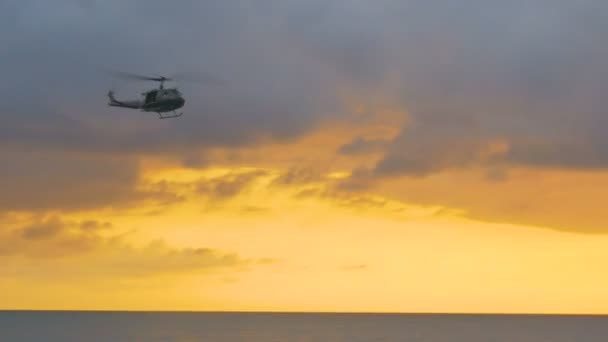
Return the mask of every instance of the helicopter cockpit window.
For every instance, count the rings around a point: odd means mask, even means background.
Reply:
[[[156,97],[157,93],[156,91],[151,91],[146,94],[145,103],[150,103],[156,101]]]

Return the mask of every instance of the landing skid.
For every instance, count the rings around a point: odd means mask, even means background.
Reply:
[[[156,113],[159,115],[159,119],[164,119],[175,118],[179,117],[183,115],[183,113],[177,113],[174,111],[173,110],[173,115],[163,115],[162,113],[158,112]]]

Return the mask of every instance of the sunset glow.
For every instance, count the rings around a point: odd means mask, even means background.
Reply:
[[[47,3],[32,1],[29,7],[15,12],[13,21],[0,26],[20,38],[4,43],[7,52],[0,68],[16,83],[1,85],[7,101],[0,104],[5,122],[0,130],[0,309],[395,312],[549,313],[608,313],[608,213],[605,209],[608,185],[605,98],[606,24],[585,25],[573,10],[557,4],[552,15],[536,22],[523,13],[536,13],[536,6],[505,5],[500,14],[484,4],[441,18],[433,6],[421,1],[375,5],[370,2],[277,2],[274,7],[214,2],[191,4],[196,10],[170,9],[153,0],[147,13],[115,1],[86,5],[65,1],[47,13]],[[183,69],[210,70],[228,81],[223,89],[178,83],[187,98],[183,117],[166,121],[138,111],[123,111],[105,106],[105,88],[116,87],[127,97],[155,85],[118,82],[96,71],[108,64],[115,69],[168,73]],[[156,40],[176,37],[168,51],[158,51]],[[550,24],[557,21],[581,34],[567,35]],[[129,13],[134,19],[113,23],[116,13]],[[195,31],[181,22],[197,22]],[[46,45],[43,64],[39,45]]]

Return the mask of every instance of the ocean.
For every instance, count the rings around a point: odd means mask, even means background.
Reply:
[[[215,341],[219,342],[246,341],[252,342],[271,341],[414,341],[490,342],[501,341],[517,342],[608,341],[608,316],[555,316],[533,315],[452,315],[430,314],[339,314],[287,313],[201,313],[119,312],[70,312],[2,311],[0,315],[0,341],[40,341],[53,342],[58,341]]]

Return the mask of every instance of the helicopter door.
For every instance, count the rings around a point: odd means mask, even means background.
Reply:
[[[151,91],[146,94],[145,101],[146,104],[152,103],[156,101],[157,91]]]

